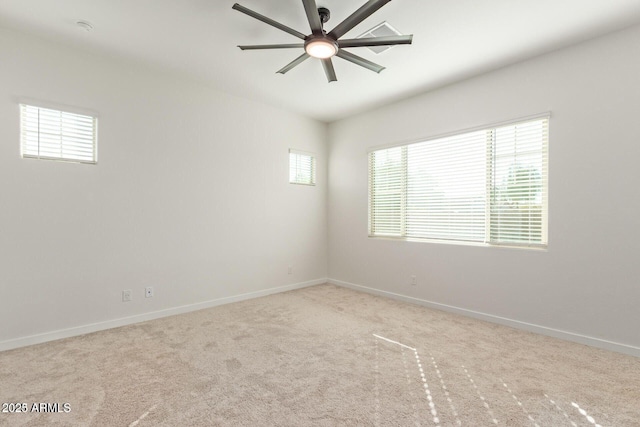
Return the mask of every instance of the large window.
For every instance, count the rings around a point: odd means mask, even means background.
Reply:
[[[547,186],[548,116],[406,145],[369,152],[369,235],[373,237],[389,237],[483,243],[494,245],[546,246],[547,242]]]
[[[97,121],[95,117],[28,105],[21,104],[21,153],[23,157],[60,160],[88,163],[96,163],[97,159]]]

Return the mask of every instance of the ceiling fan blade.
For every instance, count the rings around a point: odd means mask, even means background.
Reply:
[[[329,83],[333,81],[337,81],[337,79],[334,68],[332,62],[330,58],[327,58],[322,60],[322,64]]]
[[[379,73],[386,68],[379,65],[344,50],[339,50],[336,56],[368,69],[377,73]]]
[[[305,52],[297,58],[287,65],[281,69],[277,71],[277,73],[284,74],[310,57],[306,52]]]
[[[232,8],[248,15],[265,23],[288,33],[294,36],[304,40],[307,36],[287,26],[249,9],[236,3],[235,3]]]
[[[374,37],[358,39],[348,39],[338,40],[338,44],[340,48],[363,47],[390,45],[411,44],[413,35],[402,35],[398,36],[394,36]]]
[[[342,36],[391,0],[370,0],[334,28],[328,35],[336,40]]]
[[[322,23],[318,11],[317,5],[315,0],[302,0],[309,24],[313,34],[322,34]]]
[[[239,45],[238,47],[242,50],[247,50],[270,49],[293,48],[304,48],[304,43],[297,43],[295,44],[276,44],[254,45]]]

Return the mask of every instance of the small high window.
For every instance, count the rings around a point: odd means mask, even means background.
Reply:
[[[289,162],[290,166],[289,171],[289,182],[293,184],[315,185],[316,171],[316,160],[314,154],[289,149]]]
[[[32,158],[78,162],[95,164],[97,160],[97,118],[90,116],[29,105],[21,104],[21,154],[23,158]]]

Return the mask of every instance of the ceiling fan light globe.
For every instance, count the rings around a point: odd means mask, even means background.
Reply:
[[[338,47],[336,43],[326,39],[319,39],[315,40],[312,40],[305,45],[305,51],[311,56],[315,58],[321,59],[325,59],[330,58],[337,54],[338,50]]]

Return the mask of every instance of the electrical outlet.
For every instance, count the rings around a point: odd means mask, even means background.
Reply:
[[[127,302],[131,301],[132,297],[132,291],[130,290],[123,290],[122,293],[122,300],[123,302]]]
[[[417,284],[417,279],[415,275],[412,275],[411,278],[411,284],[412,286],[416,286]]]
[[[145,296],[146,298],[150,298],[154,296],[154,291],[153,287],[146,287],[145,290]]]
[[[293,274],[293,268],[290,264],[290,266],[288,266],[288,274],[291,275]]]

